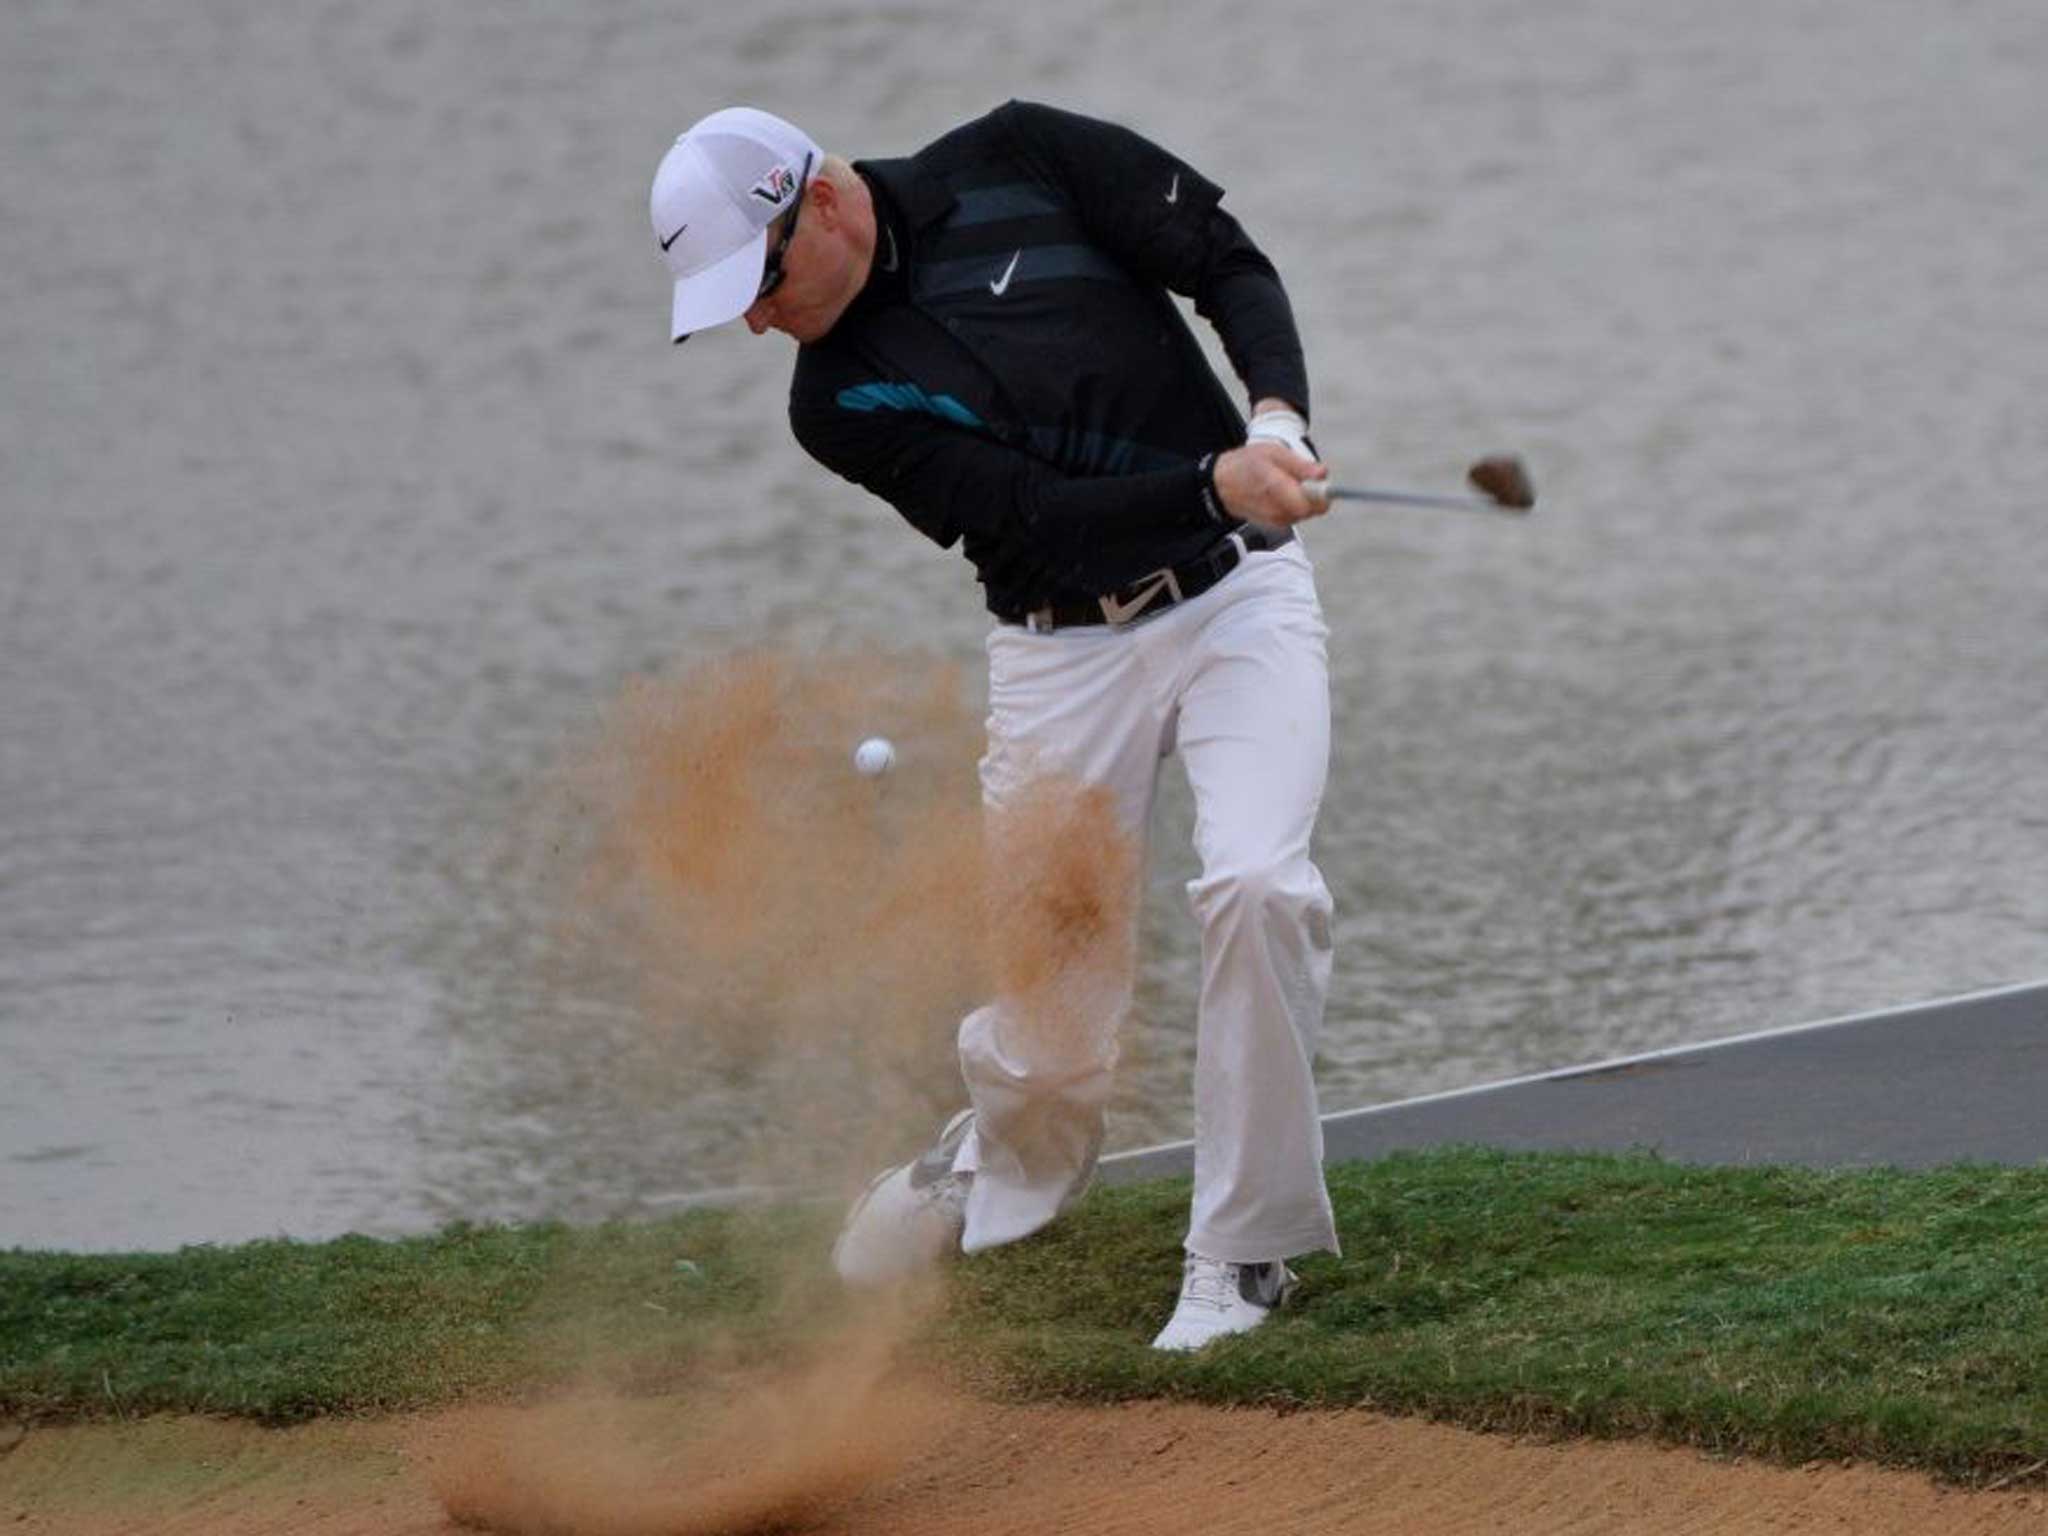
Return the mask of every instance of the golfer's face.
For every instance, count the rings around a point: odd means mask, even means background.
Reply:
[[[822,260],[815,243],[815,228],[799,218],[803,205],[801,199],[770,231],[762,294],[745,313],[746,322],[756,335],[777,329],[802,342],[812,341],[829,330],[832,317],[829,312]]]

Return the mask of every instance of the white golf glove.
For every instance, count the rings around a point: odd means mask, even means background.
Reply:
[[[1307,434],[1308,425],[1304,417],[1294,410],[1281,408],[1263,411],[1253,417],[1247,429],[1247,442],[1268,441],[1279,443],[1301,457],[1320,462],[1320,458]],[[1303,493],[1319,506],[1327,505],[1326,481],[1303,481]]]
[[[1320,457],[1308,438],[1308,422],[1293,410],[1276,409],[1263,412],[1253,417],[1247,430],[1247,442],[1270,441],[1280,443],[1299,456],[1320,462]]]

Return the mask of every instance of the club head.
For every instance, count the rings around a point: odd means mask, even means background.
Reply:
[[[1496,455],[1480,459],[1469,468],[1467,477],[1472,486],[1500,506],[1519,511],[1526,511],[1534,507],[1535,499],[1533,484],[1521,459],[1510,455]]]

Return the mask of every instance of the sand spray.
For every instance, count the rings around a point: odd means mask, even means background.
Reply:
[[[754,1107],[753,1182],[842,1202],[876,1170],[912,1154],[963,1100],[952,1038],[961,1015],[995,994],[1007,1001],[1018,1053],[1053,1061],[1114,1056],[1116,1012],[1130,985],[1138,858],[1106,792],[1046,775],[984,815],[976,767],[983,739],[954,667],[910,652],[839,647],[828,653],[756,648],[628,685],[566,776],[583,822],[571,902],[576,923],[631,962],[643,1030],[688,1068],[742,1083]],[[814,1333],[818,1306],[838,1309],[803,1361],[763,1371],[735,1359],[707,1367],[681,1394],[650,1401],[594,1381],[551,1403],[478,1412],[433,1458],[433,1478],[451,1519],[476,1527],[531,1533],[674,1533],[779,1529],[809,1523],[891,1471],[943,1429],[944,1394],[904,1366],[901,1347],[942,1299],[943,1275],[881,1296],[846,1297],[820,1279],[829,1259],[822,1250],[761,1254],[762,1283]],[[856,773],[850,754],[876,734],[895,744],[895,762],[881,774]]]

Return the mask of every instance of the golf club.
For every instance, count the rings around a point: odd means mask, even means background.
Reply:
[[[1304,482],[1304,489],[1327,500],[1344,500],[1378,504],[1479,511],[1525,515],[1535,506],[1534,486],[1523,463],[1513,456],[1499,455],[1480,459],[1469,468],[1467,478],[1474,487],[1483,493],[1483,497],[1459,496]]]

